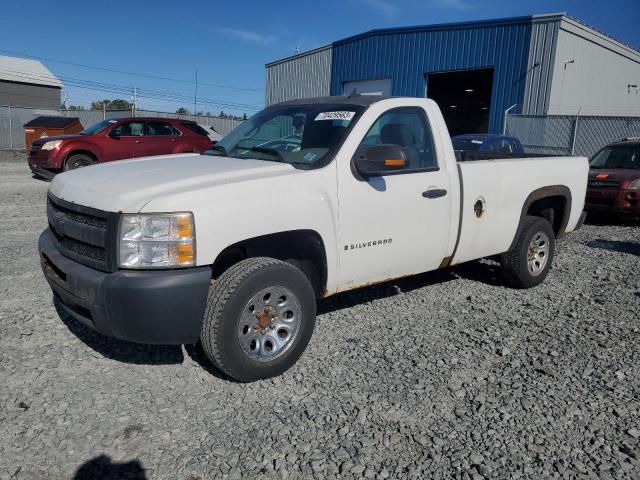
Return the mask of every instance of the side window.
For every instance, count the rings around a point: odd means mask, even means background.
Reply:
[[[394,144],[402,147],[409,165],[403,172],[437,168],[437,162],[432,134],[424,111],[420,108],[410,107],[406,108],[399,108],[388,111],[378,118],[364,138],[359,148],[367,148],[375,145],[386,144]]]
[[[169,124],[169,123],[157,121],[148,121],[147,124],[147,135],[152,136],[175,136],[180,135],[179,131]]]
[[[110,133],[111,135],[116,136],[126,137],[131,136],[143,136],[144,126],[143,122],[125,122],[115,127]]]
[[[511,148],[511,144],[507,140],[503,139],[496,139],[491,142],[489,150],[499,153],[507,154],[512,152]]]

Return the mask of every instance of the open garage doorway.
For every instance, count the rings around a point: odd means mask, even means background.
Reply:
[[[453,135],[472,133],[488,133],[494,70],[493,68],[463,70],[440,73],[427,73],[427,96],[435,101],[441,109],[449,131]]]

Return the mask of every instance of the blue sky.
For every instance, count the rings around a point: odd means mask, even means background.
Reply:
[[[564,12],[633,46],[640,49],[640,0],[578,0],[564,1],[542,0],[364,0],[283,1],[275,0],[213,1],[177,0],[135,1],[86,1],[0,0],[0,54],[14,52],[109,69],[175,79],[182,82],[142,77],[109,71],[91,69],[48,60],[43,61],[54,74],[75,79],[113,85],[172,93],[193,97],[195,72],[197,68],[199,81],[198,97],[202,98],[200,109],[217,113],[221,110],[243,113],[259,108],[264,103],[264,63],[292,54],[296,48],[308,50],[354,34],[376,28],[486,19],[554,12]],[[69,86],[66,90],[71,104],[87,104],[92,100],[127,96]],[[172,111],[182,104],[191,109],[194,103],[141,98],[141,108]],[[243,106],[232,108],[204,103],[224,102]]]

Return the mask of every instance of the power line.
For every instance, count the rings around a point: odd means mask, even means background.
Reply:
[[[127,96],[131,94],[133,88],[126,86],[97,82],[71,77],[64,76],[56,77],[49,75],[4,68],[0,68],[0,72],[5,72],[10,74],[18,81],[24,81],[28,83],[34,83],[57,79],[64,81],[66,85],[73,87],[118,94]],[[176,103],[188,103],[193,101],[193,97],[173,92],[145,89],[140,89],[137,93],[138,97],[151,99],[166,100],[172,101]],[[197,101],[202,105],[253,111],[260,109],[260,106],[231,102],[220,101],[213,99],[197,97]]]
[[[69,65],[79,67],[98,70],[127,75],[174,82],[193,85],[192,81],[187,80],[140,73],[130,72],[120,70],[77,63],[54,59],[47,57],[31,55],[23,53],[0,49],[0,52],[15,55],[20,55],[24,57]],[[265,89],[239,87],[221,84],[199,82],[199,85],[204,85],[213,87],[229,89],[242,91],[261,92]]]

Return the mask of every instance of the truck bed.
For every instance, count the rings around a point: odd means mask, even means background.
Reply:
[[[453,264],[502,253],[508,250],[515,236],[524,204],[530,194],[538,189],[551,186],[566,187],[572,195],[569,218],[565,232],[569,232],[575,229],[583,209],[587,183],[588,169],[588,160],[584,157],[544,157],[497,158],[490,160],[462,161],[457,164],[461,187],[461,207],[460,224],[456,250],[452,260]],[[474,206],[479,200],[483,205],[483,213],[477,217]]]

